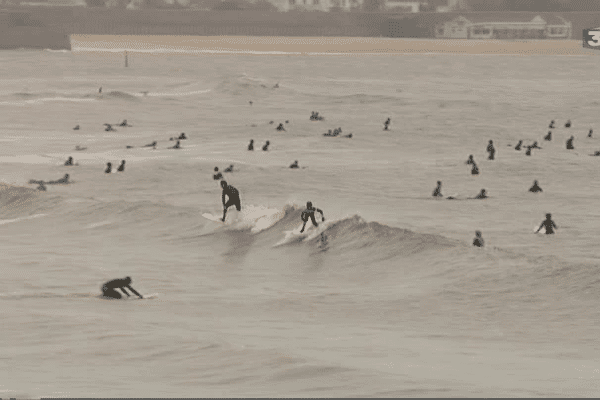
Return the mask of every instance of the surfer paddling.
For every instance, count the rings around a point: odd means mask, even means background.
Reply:
[[[107,282],[103,284],[102,289],[102,295],[105,297],[115,299],[121,299],[122,295],[114,289],[119,289],[130,298],[130,294],[124,289],[127,288],[140,298],[144,297],[136,291],[131,286],[132,281],[130,277],[127,277],[123,279],[115,279]]]
[[[302,212],[301,217],[303,224],[302,228],[299,233],[303,233],[304,230],[309,218],[310,218],[312,222],[315,227],[318,227],[318,223],[316,221],[315,216],[315,212],[319,212],[321,214],[322,218],[322,222],[324,222],[325,218],[324,217],[323,211],[317,208],[313,207],[312,202],[308,201],[306,206],[308,207]]]
[[[225,221],[227,209],[235,204],[237,211],[241,211],[241,204],[238,190],[234,186],[228,185],[226,181],[222,179],[221,183],[222,191],[222,202],[224,209],[222,220],[223,222]],[[225,202],[225,196],[229,196],[227,202]]]

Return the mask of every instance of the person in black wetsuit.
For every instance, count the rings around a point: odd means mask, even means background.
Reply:
[[[109,174],[110,173],[112,172],[112,163],[108,162],[107,165],[107,169],[106,167],[105,173]]]
[[[554,129],[555,127],[555,122],[556,121],[552,120],[549,126],[550,129]]]
[[[473,155],[469,155],[468,160],[464,163],[468,165],[469,165],[473,164],[474,166],[475,162],[473,158]]]
[[[73,129],[74,130],[79,130],[80,129],[80,125],[76,125]]]
[[[478,175],[479,173],[479,169],[477,165],[473,162],[472,164],[472,168],[471,173],[473,175]]]
[[[234,186],[228,185],[226,181],[222,179],[221,184],[222,189],[223,187],[222,196],[222,201],[224,208],[223,216],[222,221],[225,221],[227,209],[231,206],[235,205],[237,211],[241,211],[241,204],[238,190]],[[229,196],[227,202],[225,202],[225,196]]]
[[[120,165],[117,170],[119,172],[123,172],[125,167],[125,160],[122,160]]]
[[[168,148],[171,149],[178,149],[182,148],[180,146],[180,142],[178,139],[176,143],[174,146]]]
[[[543,191],[539,185],[537,180],[534,180],[533,186],[529,189],[529,192],[537,193],[538,192],[543,192]]]
[[[535,233],[537,233],[542,229],[540,228],[545,227],[545,233],[548,234],[554,234],[554,229],[558,229],[558,228],[551,218],[551,214],[549,213],[547,214],[546,215],[546,220],[543,221],[540,226]]]
[[[472,199],[484,199],[488,198],[487,194],[485,189],[481,189],[480,193]]]
[[[437,185],[433,192],[432,196],[435,197],[443,197],[441,190],[441,185],[442,185],[441,181],[437,181]]]
[[[122,295],[115,289],[120,289],[124,294],[130,297],[129,293],[124,289],[127,288],[140,298],[144,297],[136,291],[131,286],[132,281],[130,277],[127,277],[123,279],[115,279],[107,282],[102,285],[102,296],[113,299],[121,299]]]
[[[233,172],[233,167],[235,166],[231,165],[224,170],[225,173],[229,173]]]
[[[286,131],[282,123],[281,123],[277,126],[276,130],[279,131]]]
[[[571,126],[571,122],[569,119],[565,124],[565,128],[570,128]]]
[[[384,130],[387,131],[389,130],[389,126],[391,123],[391,119],[388,117],[386,121],[384,123]]]
[[[575,149],[574,148],[573,144],[574,138],[574,136],[572,136],[567,140],[566,145],[566,149],[571,150]]]
[[[550,131],[548,131],[548,133],[544,138],[544,140],[549,141],[551,141],[552,137],[552,132]]]
[[[147,144],[141,147],[151,147],[156,148],[157,142],[158,141],[153,141],[152,143],[148,144]]]
[[[307,222],[309,218],[310,218],[312,222],[315,227],[318,227],[318,223],[316,221],[314,213],[318,211],[321,215],[322,217],[322,221],[323,223],[325,219],[324,216],[323,211],[317,208],[313,207],[312,202],[308,201],[310,202],[307,202],[307,208],[302,212],[301,216],[302,222],[303,220],[303,225],[301,230],[300,233],[303,233],[304,230]]]
[[[251,139],[249,144],[248,147],[248,151],[253,151],[254,149],[254,141],[255,140]]]
[[[223,178],[222,174],[219,172],[218,167],[216,167],[214,168],[215,174],[213,175],[213,179],[215,180],[219,180]]]
[[[484,241],[483,239],[480,231],[476,231],[475,234],[476,235],[473,241],[473,246],[480,247],[484,247]]]
[[[527,146],[526,156],[531,156],[531,151],[532,147],[531,146]]]
[[[522,147],[523,140],[519,140],[518,144],[515,146],[515,150],[520,151],[521,149],[521,145]]]
[[[297,159],[296,161],[295,159],[294,163],[289,166],[289,168],[294,169],[300,168],[299,167]]]
[[[495,150],[492,140],[489,140],[487,148],[487,151],[489,154],[488,160],[494,160]]]
[[[265,144],[262,148],[263,151],[268,151],[268,148],[270,144],[271,143],[267,140]]]
[[[591,138],[593,133],[593,129],[590,129],[588,133],[588,138]]]
[[[66,166],[73,166],[73,157],[69,157],[67,161],[63,164]]]
[[[535,140],[531,146],[532,149],[540,149],[542,148],[538,146],[538,142],[536,141]]]
[[[186,140],[187,138],[185,134],[185,133],[182,132],[178,138],[178,139],[182,140]]]

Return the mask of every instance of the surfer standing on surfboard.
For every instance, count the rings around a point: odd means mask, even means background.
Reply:
[[[558,229],[555,223],[551,220],[551,214],[549,213],[547,214],[546,215],[546,220],[543,221],[540,226],[535,233],[537,233],[542,229],[540,228],[545,227],[545,233],[548,234],[554,234],[554,229]]]
[[[318,227],[318,223],[316,221],[314,213],[317,212],[321,213],[322,218],[322,222],[324,222],[325,218],[324,219],[323,211],[317,208],[313,207],[312,202],[308,201],[310,202],[307,202],[307,208],[302,212],[301,217],[303,224],[302,228],[299,233],[303,233],[304,230],[307,222],[310,216],[312,222],[315,227]]]
[[[237,211],[241,211],[241,204],[238,190],[234,186],[228,185],[226,181],[222,179],[221,184],[223,189],[222,194],[222,201],[224,208],[223,216],[222,221],[225,221],[227,209],[231,206],[235,205]],[[228,200],[229,201],[225,202],[225,198],[226,194],[228,196]]]
[[[124,289],[127,288],[130,290],[140,298],[144,298],[130,286],[132,281],[130,277],[127,277],[123,279],[115,279],[110,281],[103,284],[102,289],[102,295],[105,297],[117,299],[121,299],[122,295],[114,289],[119,289],[129,297],[130,297],[129,293]]]

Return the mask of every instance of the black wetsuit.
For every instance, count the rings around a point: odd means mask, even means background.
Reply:
[[[545,233],[548,234],[554,234],[554,229],[557,229],[557,227],[553,221],[548,219],[547,219],[543,221],[539,229],[538,230],[543,226],[545,227]]]
[[[142,296],[130,286],[131,281],[126,279],[115,279],[110,281],[103,284],[102,289],[102,296],[117,299],[121,299],[122,295],[114,289],[119,289],[129,297],[129,293],[124,289],[126,288],[130,289],[132,292],[142,298]]]
[[[223,178],[222,174],[220,173],[222,172],[217,172],[217,173],[213,175],[213,179],[215,180],[219,180]]]
[[[227,209],[231,206],[235,205],[237,211],[241,211],[241,203],[239,193],[237,189],[231,185],[227,185],[223,190],[222,195],[222,203],[224,204],[224,208]],[[225,204],[225,198],[226,194],[228,196],[228,200]]]
[[[473,242],[473,246],[480,247],[484,247],[484,240],[480,237],[475,237]]]
[[[308,208],[303,211],[301,215],[301,217],[302,221],[306,223],[308,220],[310,218],[314,226],[318,226],[318,223],[316,222],[315,213],[316,212],[323,214],[322,210],[318,209],[319,208],[311,207],[313,208]]]
[[[539,185],[535,184],[529,189],[529,192],[534,192],[532,193],[541,192],[543,191]]]

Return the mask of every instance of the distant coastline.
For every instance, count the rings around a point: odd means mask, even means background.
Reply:
[[[501,20],[507,17],[507,13],[407,13],[401,14],[350,12],[327,13],[323,12],[289,12],[207,11],[171,10],[122,10],[75,7],[31,7],[27,8],[0,9],[0,49],[32,48],[37,49],[71,49],[69,35],[80,41],[82,36],[96,35],[173,36],[185,37],[195,44],[203,37],[287,37],[295,39],[306,38],[399,38],[421,39],[434,38],[434,26],[462,15],[467,16],[490,15]],[[518,13],[532,16],[560,15],[573,24],[573,40],[564,40],[564,45],[557,45],[555,40],[544,39],[540,47],[556,46],[561,54],[587,54],[575,50],[575,45],[570,43],[581,39],[583,29],[600,26],[600,13],[577,13]],[[425,51],[469,53],[471,47],[478,49],[475,53],[490,53],[475,40],[469,39],[446,40],[438,41],[443,44],[439,47],[430,40],[425,41],[422,49],[417,46],[388,49],[384,48],[377,52],[421,52]],[[353,43],[350,47],[346,44],[334,49],[316,46],[314,50],[302,49],[298,51],[375,52],[366,45]],[[507,44],[490,44],[501,41],[491,41],[486,44],[503,52]],[[526,52],[535,52],[534,48],[522,45]],[[514,43],[532,43],[533,41],[519,40]]]

